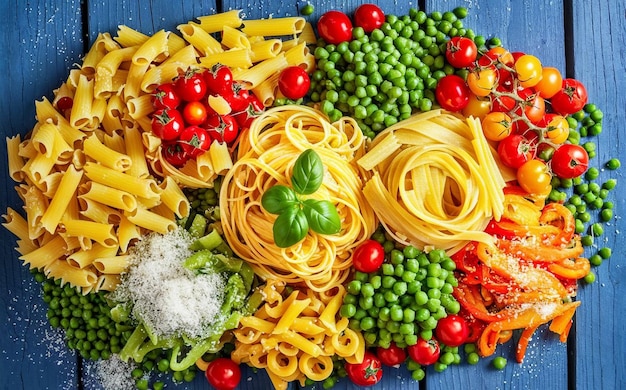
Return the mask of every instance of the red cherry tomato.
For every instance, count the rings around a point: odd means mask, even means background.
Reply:
[[[336,10],[332,10],[323,14],[319,19],[317,25],[317,30],[320,36],[325,42],[336,45],[342,42],[351,40],[352,36],[352,23],[349,17],[344,13]]]
[[[587,152],[581,145],[567,144],[563,144],[556,149],[551,159],[550,165],[552,170],[555,175],[561,178],[574,178],[580,176],[587,170],[589,162],[589,157]]]
[[[565,78],[562,83],[562,87],[550,100],[554,111],[564,116],[575,113],[581,110],[587,102],[588,97],[587,92],[584,86],[580,81],[569,78]]]
[[[463,317],[451,314],[440,319],[437,324],[435,331],[436,336],[439,341],[444,344],[451,347],[456,347],[465,343],[469,335],[469,328],[467,323]]]
[[[374,4],[367,3],[359,6],[356,9],[353,16],[355,26],[360,27],[367,33],[369,33],[378,28],[380,28],[385,21],[385,15],[381,8]]]
[[[210,385],[214,387],[217,390],[234,390],[239,385],[241,378],[241,371],[239,365],[238,365],[230,359],[226,358],[218,358],[210,362],[206,370],[205,375]]]
[[[499,156],[503,164],[509,167],[516,169],[518,168],[526,162],[533,159],[535,157],[536,149],[534,145],[526,138],[522,135],[518,134],[511,134],[499,142],[497,150]]]
[[[240,112],[233,115],[237,122],[240,130],[249,128],[253,120],[259,116],[264,112],[265,108],[263,104],[254,94],[250,94],[248,106],[245,110]]]
[[[249,101],[250,93],[242,84],[236,82],[231,85],[231,88],[226,90],[222,91],[221,95],[228,103],[231,108],[231,115],[242,111],[246,109],[248,105]]]
[[[383,246],[379,242],[369,239],[371,240],[367,240],[357,247],[352,256],[354,268],[358,271],[363,272],[370,273],[378,270],[384,261],[385,254]]]
[[[393,341],[388,348],[377,347],[376,354],[380,360],[382,364],[389,366],[397,366],[401,364],[405,361],[407,357],[407,353],[404,349],[399,347]]]
[[[191,102],[189,101],[197,101],[203,98],[207,92],[206,82],[202,74],[196,70],[190,68],[185,73],[178,76],[175,82],[176,92],[183,101]]]
[[[211,145],[212,141],[211,137],[206,130],[196,125],[192,125],[185,128],[180,135],[179,142],[186,153],[192,157],[196,157],[209,149]]]
[[[191,157],[183,150],[182,146],[177,142],[168,142],[163,144],[162,149],[163,158],[169,163],[175,167],[182,167]]]
[[[71,97],[67,96],[63,96],[58,100],[56,104],[58,110],[63,111],[69,109],[71,109],[73,105],[73,100]]]
[[[199,125],[203,123],[207,118],[208,114],[206,105],[200,101],[193,101],[187,103],[183,109],[183,117],[187,124],[192,125]]]
[[[476,45],[472,39],[465,37],[458,37],[458,36],[449,40],[446,44],[446,48],[445,55],[448,62],[455,68],[465,68],[471,66],[476,59],[478,51]]]
[[[435,95],[437,100],[441,106],[443,108],[450,111],[460,111],[469,103],[470,91],[465,81],[459,76],[453,74],[451,75],[447,75],[440,79],[435,90]]]
[[[220,94],[231,89],[233,82],[233,75],[231,69],[227,66],[218,63],[205,71],[204,75],[208,90],[213,93]]]
[[[281,71],[278,82],[279,89],[282,94],[289,99],[293,100],[297,100],[304,97],[308,92],[310,85],[310,79],[306,71],[302,68],[298,66],[290,66]]]
[[[349,378],[353,383],[359,386],[370,386],[376,384],[381,380],[383,373],[381,362],[373,353],[366,350],[362,363],[346,363],[345,366],[346,371]]]
[[[177,109],[160,109],[153,114],[152,121],[152,132],[158,137],[163,140],[173,140],[177,138],[184,128],[184,120],[182,115]]]
[[[440,346],[438,341],[434,339],[426,340],[420,337],[415,345],[409,346],[407,347],[407,351],[410,357],[416,362],[421,365],[425,366],[433,364],[439,359],[440,353]]]
[[[173,83],[165,83],[167,84],[162,84],[156,87],[152,94],[151,100],[153,105],[156,110],[165,108],[174,109],[178,107],[180,103],[180,99],[177,94],[176,89]]]
[[[206,120],[208,132],[211,138],[220,142],[225,142],[230,145],[235,141],[239,133],[239,127],[233,116],[229,115],[212,115]]]

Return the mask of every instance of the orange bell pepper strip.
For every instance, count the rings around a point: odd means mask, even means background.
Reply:
[[[570,309],[566,310],[563,314],[554,318],[550,324],[549,329],[553,332],[560,335],[560,342],[566,342],[570,330],[573,323],[572,319],[575,313],[576,305]]]
[[[544,304],[531,305],[526,308],[520,308],[520,305],[511,306],[499,312],[498,316],[502,318],[501,320],[489,323],[481,335],[478,341],[478,347],[479,353],[483,356],[491,356],[495,351],[496,345],[502,331],[521,329],[536,328],[540,325],[548,322],[555,318],[564,314],[569,310],[573,310],[580,305],[580,301],[562,304],[555,302],[548,302]],[[516,358],[521,362],[524,354],[520,353]],[[551,305],[556,306],[551,309]],[[527,334],[527,339],[531,336]]]
[[[573,239],[575,232],[575,219],[571,211],[561,204],[559,203],[550,203],[543,208],[540,220],[540,224],[548,226],[553,226],[558,228],[560,232],[557,236],[552,237],[551,242],[557,245],[567,244]]]
[[[487,322],[491,322],[499,320],[498,316],[488,311],[488,310],[483,301],[479,291],[480,286],[472,286],[461,284],[453,289],[453,295],[464,309],[475,318]]]
[[[568,258],[575,258],[581,255],[584,249],[577,237],[572,240],[574,244],[571,246],[547,245],[541,242],[531,242],[531,240],[507,240],[503,239],[497,240],[496,245],[502,250],[508,253],[514,254],[526,260],[532,261],[553,262],[558,262]]]
[[[524,358],[527,347],[529,342],[539,325],[525,328],[522,332],[518,341],[516,352],[516,360],[518,363],[522,363]]]
[[[550,263],[547,267],[550,272],[563,278],[570,279],[580,279],[586,276],[590,271],[590,263],[588,259],[583,257],[579,257],[574,260],[568,259],[558,263]]]

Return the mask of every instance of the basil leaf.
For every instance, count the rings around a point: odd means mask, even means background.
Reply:
[[[294,165],[291,179],[293,188],[297,193],[306,195],[314,193],[322,185],[324,174],[324,169],[321,158],[319,156],[313,149],[307,149],[299,156]]]
[[[341,221],[335,206],[333,203],[327,200],[322,200],[308,199],[303,202],[303,211],[312,230],[320,234],[324,234],[329,235],[338,233],[341,229]]]
[[[298,207],[293,207],[284,210],[276,219],[273,226],[273,231],[274,241],[277,246],[282,248],[286,248],[300,242],[306,235],[309,229],[307,219],[302,210]]]
[[[268,212],[274,214],[279,214],[288,208],[292,208],[299,203],[294,191],[290,188],[283,185],[275,185],[263,193],[261,201],[262,207]]]

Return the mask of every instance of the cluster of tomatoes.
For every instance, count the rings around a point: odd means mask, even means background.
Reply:
[[[385,15],[381,8],[374,4],[367,3],[361,5],[356,8],[351,18],[346,14],[337,10],[332,10],[325,13],[320,17],[316,25],[319,36],[327,43],[336,45],[343,42],[349,42],[352,38],[352,31],[354,26],[362,28],[364,32],[368,33],[382,26],[385,21]]]
[[[501,47],[495,47],[480,55],[473,40],[465,37],[456,37],[448,41],[445,54],[448,62],[456,68],[467,70],[467,77],[463,78],[454,74],[445,76],[439,81],[435,94],[440,105],[447,110],[461,112],[465,115],[480,118],[485,137],[497,144],[498,155],[504,165],[517,170],[517,179],[520,186],[529,193],[546,194],[550,191],[552,174],[560,178],[572,179],[579,176],[587,170],[589,156],[583,147],[567,142],[571,131],[566,117],[580,111],[587,102],[587,93],[583,84],[578,80],[563,77],[557,68],[543,66],[538,58],[532,55],[519,52],[512,53]]]
[[[195,158],[209,149],[213,141],[224,142],[231,145],[235,142],[241,130],[249,127],[251,122],[263,112],[264,107],[261,101],[241,84],[233,80],[233,74],[227,66],[218,64],[210,69],[202,69],[190,68],[181,72],[172,82],[161,84],[152,92],[152,103],[155,110],[152,115],[151,129],[153,133],[163,141],[163,158],[175,167],[182,167],[190,158]]]

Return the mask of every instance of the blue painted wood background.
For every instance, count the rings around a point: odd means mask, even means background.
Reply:
[[[108,1],[52,0],[2,1],[0,11],[5,21],[0,26],[0,52],[5,53],[0,65],[0,129],[3,135],[24,134],[34,125],[34,100],[47,96],[66,78],[69,68],[78,61],[99,32],[115,33],[117,25],[126,24],[149,35],[162,28],[176,31],[174,26],[198,16],[231,9],[243,9],[247,18],[294,15],[308,2],[298,0],[275,2],[192,0]],[[500,37],[507,48],[537,55],[545,65],[556,66],[567,76],[579,79],[587,86],[590,99],[604,111],[603,133],[596,141],[598,154],[593,163],[600,168],[609,158],[618,157],[626,163],[625,135],[626,111],[626,3],[622,0],[599,1],[567,0],[563,2],[539,0],[456,0],[408,1],[386,0],[377,2],[387,13],[406,14],[411,7],[444,12],[463,5],[470,10],[464,24],[481,35]],[[583,302],[577,313],[568,344],[562,344],[551,334],[540,332],[531,341],[524,364],[515,364],[513,347],[498,348],[497,354],[507,357],[510,362],[502,372],[490,369],[490,359],[484,359],[476,366],[452,366],[442,374],[429,371],[421,386],[409,379],[406,370],[388,369],[378,389],[408,388],[435,389],[626,389],[626,268],[624,264],[626,241],[620,236],[626,227],[621,216],[626,208],[621,171],[610,173],[618,179],[618,190],[613,193],[617,217],[595,245],[613,247],[613,256],[596,270],[598,282],[581,287],[578,297]],[[21,265],[13,249],[15,238],[4,229],[0,229],[0,312],[0,389],[92,389],[92,381],[85,385],[81,379],[90,375],[75,354],[64,348],[58,334],[47,325],[43,301],[26,268]],[[21,206],[8,176],[4,141],[0,143],[1,209]],[[308,18],[315,20],[325,11],[338,8],[350,13],[361,1],[311,1],[316,12]],[[246,373],[240,387],[248,389],[267,387],[267,378]],[[209,387],[201,377],[178,388],[205,389]],[[336,388],[355,388],[344,380]],[[602,170],[601,179],[609,177],[609,172]]]

